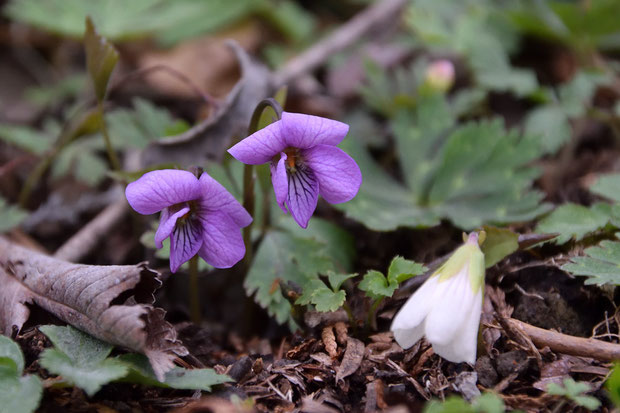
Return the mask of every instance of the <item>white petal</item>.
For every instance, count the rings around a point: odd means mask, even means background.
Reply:
[[[468,264],[459,273],[447,280],[443,280],[439,282],[436,290],[436,302],[427,317],[425,323],[425,331],[427,340],[435,345],[445,346],[452,342],[469,316],[473,308],[475,295],[471,287],[468,274]]]
[[[438,283],[438,277],[431,277],[410,297],[394,318],[390,330],[394,332],[395,339],[400,346],[404,348],[409,348],[423,336],[424,332],[424,321],[435,301],[435,293]]]
[[[457,363],[462,362],[475,363],[476,358],[477,342],[482,305],[482,293],[480,290],[475,296],[473,306],[466,320],[463,324],[460,331],[456,335],[451,342],[446,345],[442,345],[433,343],[433,348],[434,352],[449,361]]]
[[[420,324],[413,328],[407,329],[392,329],[395,341],[404,349],[410,348],[412,346],[419,340],[424,336],[424,323],[420,323]]]

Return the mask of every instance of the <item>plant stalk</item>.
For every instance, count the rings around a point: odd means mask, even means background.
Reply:
[[[198,266],[198,255],[196,255],[189,260],[189,291],[190,311],[190,315],[192,322],[199,325],[202,320],[202,316],[200,307],[199,296]]]
[[[100,129],[102,133],[104,140],[106,148],[107,154],[112,165],[114,171],[121,171],[121,165],[112,145],[110,137],[108,131],[105,119],[104,114],[103,102],[99,101],[97,106],[100,116]]]

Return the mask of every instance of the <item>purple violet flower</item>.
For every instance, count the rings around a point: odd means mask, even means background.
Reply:
[[[197,254],[208,263],[217,268],[229,268],[242,259],[245,254],[245,248],[240,229],[249,225],[252,221],[252,217],[226,189],[206,173],[202,174],[199,179],[191,172],[180,170],[156,170],[145,174],[136,181],[129,184],[126,189],[126,197],[132,208],[141,214],[147,215],[161,211],[159,227],[155,235],[155,243],[158,248],[162,248],[162,242],[170,236],[170,268],[173,273],[185,262]]]
[[[340,203],[349,201],[356,195],[361,185],[362,177],[359,167],[352,158],[336,146],[343,140],[349,129],[348,125],[337,121],[310,115],[283,112],[281,119],[254,133],[232,147],[228,151],[232,156],[243,163],[255,165],[270,162],[272,182],[277,202],[284,212],[290,211],[294,219],[301,227],[306,228],[309,220],[316,208],[319,194],[329,203]]]

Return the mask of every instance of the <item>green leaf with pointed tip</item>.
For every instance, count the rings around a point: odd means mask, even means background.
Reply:
[[[17,206],[13,205],[9,205],[4,198],[0,196],[0,233],[5,232],[20,225],[23,220],[27,218],[28,214],[27,211],[23,210]]]
[[[41,155],[47,151],[51,146],[55,137],[46,130],[40,131],[27,126],[7,124],[0,124],[0,139],[6,142],[30,153]]]
[[[448,113],[444,99],[436,96],[420,101],[414,111],[401,111],[391,120],[404,177],[404,184],[397,181],[379,167],[366,151],[352,139],[345,140],[341,146],[357,161],[364,177],[360,190],[354,200],[334,206],[373,230],[393,230],[399,227],[426,227],[435,225],[444,217],[460,228],[471,229],[490,223],[498,224],[528,221],[548,211],[552,206],[542,203],[543,193],[532,188],[533,181],[540,175],[540,170],[531,166],[532,162],[543,154],[538,142],[530,137],[520,135],[514,130],[506,131],[500,120],[473,122],[458,126]]]
[[[312,294],[311,302],[315,305],[315,309],[320,312],[332,312],[337,310],[344,304],[346,297],[346,293],[342,290],[335,292],[331,290],[331,289],[324,285],[324,286],[320,288],[315,290]]]
[[[111,359],[107,359],[94,363],[79,363],[68,355],[56,349],[46,349],[41,355],[39,360],[41,365],[51,373],[61,376],[66,382],[82,389],[91,397],[100,390],[103,385],[119,379],[127,375],[128,370],[127,366],[117,360]]]
[[[329,270],[328,275],[328,279],[331,287],[333,291],[338,291],[343,283],[347,280],[357,276],[358,274],[357,273],[347,274],[343,274],[335,273]]]
[[[572,239],[578,241],[582,239],[587,235],[602,228],[609,222],[610,216],[610,206],[606,204],[596,204],[589,208],[584,206],[571,203],[567,203],[562,205],[554,210],[551,214],[540,220],[536,228],[536,232],[541,233],[559,233],[560,235],[553,241],[558,244],[563,244]]]
[[[6,336],[0,335],[0,411],[4,412],[27,413],[34,412],[38,406],[42,395],[43,388],[40,380],[37,376],[31,375],[21,376],[24,368],[24,358],[21,350],[18,344]]]
[[[358,287],[360,290],[365,291],[367,296],[373,299],[377,299],[383,297],[391,297],[394,292],[398,287],[398,283],[389,283],[385,276],[381,272],[374,270],[369,270],[364,276]]]
[[[620,285],[620,242],[606,240],[601,242],[598,246],[588,248],[584,251],[587,256],[573,257],[570,262],[563,265],[561,269],[574,275],[589,277],[585,280],[585,284],[594,284],[601,285],[605,284]]]
[[[620,202],[620,173],[614,173],[612,174],[608,174],[600,175],[596,180],[590,187],[590,191],[596,194],[611,200],[618,202]]]
[[[103,385],[123,377],[127,374],[128,368],[122,363],[117,360],[107,358],[112,349],[111,345],[69,326],[65,327],[47,325],[39,328],[50,339],[56,348],[45,350],[39,359],[42,366],[52,373],[60,376],[69,383],[81,388],[90,396],[94,395]]]
[[[229,376],[216,373],[213,369],[206,368],[202,369],[187,369],[179,367],[175,367],[165,374],[164,382],[158,381],[147,358],[140,354],[126,354],[119,356],[117,360],[129,369],[129,373],[121,381],[160,387],[187,390],[198,390],[211,391],[213,386],[234,381]]]
[[[486,238],[481,248],[485,258],[485,265],[487,269],[492,266],[507,256],[518,250],[519,246],[518,240],[519,236],[511,230],[487,226],[482,227],[486,233]]]
[[[100,104],[104,100],[107,89],[109,79],[119,58],[118,52],[111,43],[108,42],[104,37],[97,33],[94,25],[90,17],[86,17],[86,30],[84,36],[84,43],[86,55],[86,62],[88,71],[94,86],[95,95]]]
[[[287,232],[277,231],[270,231],[264,238],[257,251],[251,268],[244,283],[245,288],[248,295],[256,293],[255,299],[257,303],[267,310],[280,323],[288,322],[291,329],[295,328],[295,324],[291,316],[291,305],[282,294],[279,285],[280,280],[286,282],[291,281],[300,286],[305,285],[309,279],[317,277],[319,273],[325,273],[330,270],[334,270],[334,266],[326,250],[325,244],[311,238],[302,238],[296,237]]]
[[[428,269],[422,264],[414,262],[416,261],[407,260],[400,256],[395,256],[392,260],[388,269],[387,279],[389,284],[397,283],[397,285],[410,278],[425,273]]]

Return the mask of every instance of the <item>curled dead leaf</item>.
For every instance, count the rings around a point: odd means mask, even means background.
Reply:
[[[165,310],[153,307],[155,290],[162,285],[157,272],[151,270],[144,264],[121,266],[100,266],[76,264],[50,257],[16,245],[4,238],[0,237],[0,290],[0,329],[4,335],[11,335],[15,330],[19,331],[28,318],[30,312],[26,304],[36,304],[66,322],[106,342],[145,354],[148,358],[158,378],[163,381],[164,374],[173,367],[174,357],[187,355],[188,351],[177,338],[175,329],[164,318]]]
[[[341,364],[337,369],[336,378],[337,383],[341,380],[353,374],[360,366],[363,359],[365,348],[364,343],[354,338],[348,337],[347,346]]]
[[[218,160],[230,144],[232,137],[245,137],[252,114],[257,104],[262,100],[273,95],[275,90],[271,73],[267,67],[251,58],[237,42],[231,41],[227,43],[234,53],[241,68],[241,78],[223,102],[211,116],[182,134],[157,140],[152,143],[144,152],[142,158],[143,166],[162,164],[170,162],[185,166],[201,165],[210,160]]]

